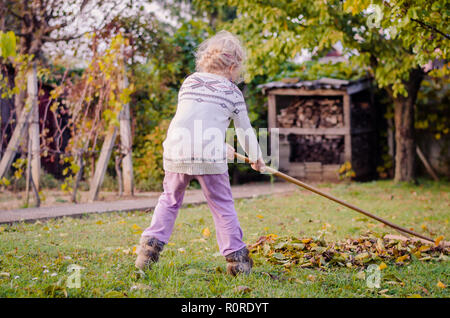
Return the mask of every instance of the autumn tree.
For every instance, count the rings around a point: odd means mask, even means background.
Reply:
[[[232,28],[245,38],[249,54],[248,70],[250,77],[265,74],[276,74],[283,62],[300,54],[303,48],[316,53],[325,52],[337,43],[342,43],[344,54],[349,56],[351,62],[367,69],[374,78],[379,86],[385,88],[393,101],[394,107],[396,136],[395,181],[409,181],[415,178],[415,157],[414,106],[423,77],[433,69],[433,63],[447,60],[449,47],[448,2],[444,0],[428,1],[420,0],[404,1],[334,0],[290,1],[286,0],[268,1],[244,1],[230,0],[226,2],[237,8],[238,19],[234,20]],[[442,73],[448,75],[448,63]]]
[[[111,31],[114,26],[115,34],[119,33],[118,19],[133,15],[144,5],[150,2],[146,0],[129,0],[125,1],[115,0],[24,0],[12,1],[0,0],[0,34],[14,34],[18,39],[18,56],[24,57],[24,63],[17,63],[18,58],[14,60],[15,79],[14,98],[15,118],[23,118],[25,114],[26,81],[25,76],[19,76],[23,68],[31,69],[31,64],[38,64],[44,67],[50,64],[47,58],[56,51],[57,45],[64,44],[73,52],[64,52],[68,56],[76,56],[75,52],[85,40],[85,47],[89,48],[88,40],[93,38],[84,35]],[[32,140],[34,162],[33,169],[37,185],[39,184],[40,154],[44,145],[40,145],[40,137],[45,137],[45,123],[41,122],[39,127],[37,108],[30,123],[30,140]],[[4,156],[0,165],[0,175],[3,176],[7,172],[15,154],[19,148],[18,143],[19,138],[11,138],[7,150],[8,156]],[[17,124],[14,133],[23,140],[27,140],[25,127],[18,132],[18,125]],[[11,61],[3,59],[0,63],[5,64]],[[35,74],[34,77],[34,82],[38,82]],[[30,64],[24,66],[18,64]],[[37,99],[37,94],[33,97]]]

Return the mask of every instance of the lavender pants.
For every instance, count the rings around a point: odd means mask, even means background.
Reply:
[[[201,186],[202,190],[212,214],[215,225],[217,240],[221,254],[224,256],[241,249],[246,246],[242,239],[243,235],[234,206],[229,180],[228,171],[222,174],[200,175],[190,175],[166,171],[163,183],[164,191],[159,198],[157,206],[156,205],[150,226],[141,234],[144,236],[152,236],[165,243],[169,241],[179,209],[182,203],[186,187],[192,179],[197,179]]]

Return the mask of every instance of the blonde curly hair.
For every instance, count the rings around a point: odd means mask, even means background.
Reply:
[[[245,52],[240,40],[236,36],[229,32],[224,30],[219,32],[215,35],[201,43],[196,53],[196,70],[199,72],[204,72],[222,74],[227,74],[231,68],[235,72],[233,80],[237,82],[242,81],[243,66],[245,59]]]

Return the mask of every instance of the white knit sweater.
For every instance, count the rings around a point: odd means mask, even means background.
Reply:
[[[226,132],[231,120],[234,120],[235,131],[239,142],[252,161],[262,157],[258,142],[249,120],[245,102],[242,93],[235,84],[220,75],[209,73],[196,72],[185,79],[179,91],[177,111],[169,126],[167,137],[163,143],[164,152],[163,156],[164,170],[192,175],[215,174],[223,173],[228,170],[225,144]]]

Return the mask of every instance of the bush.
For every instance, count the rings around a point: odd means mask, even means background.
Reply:
[[[143,137],[144,141],[142,147],[136,148],[134,154],[134,162],[135,180],[136,188],[143,191],[158,190],[162,190],[162,181],[164,176],[163,163],[163,150],[162,143],[165,138],[170,121],[168,120],[162,120],[150,133]]]

